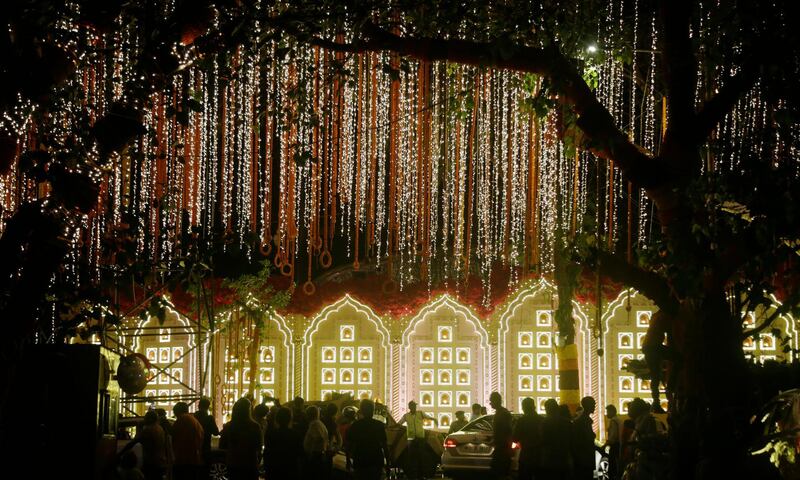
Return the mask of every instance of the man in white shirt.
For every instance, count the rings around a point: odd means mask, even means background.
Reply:
[[[409,479],[420,479],[424,478],[424,460],[426,441],[426,436],[424,428],[424,420],[432,420],[438,427],[438,421],[434,418],[416,409],[417,404],[413,400],[408,403],[409,412],[404,415],[398,424],[407,423],[406,437],[408,442],[407,457],[407,467],[406,471]]]

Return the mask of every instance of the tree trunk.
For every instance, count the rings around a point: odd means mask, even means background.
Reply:
[[[747,476],[747,456],[746,431],[752,390],[741,344],[741,321],[731,313],[723,291],[713,291],[700,298],[682,302],[680,312],[675,319],[672,345],[676,348],[674,370],[671,376],[673,397],[670,404],[670,435],[675,457],[673,479],[692,479],[742,478]]]
[[[248,393],[255,395],[255,391],[258,383],[259,365],[259,354],[261,342],[261,322],[256,321],[254,324],[253,334],[250,345],[249,354],[250,378],[248,389]],[[257,403],[260,403],[260,399],[255,399]]]

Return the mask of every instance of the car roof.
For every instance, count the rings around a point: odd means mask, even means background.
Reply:
[[[491,423],[493,420],[494,414],[488,414],[472,420],[459,431],[465,431],[480,430],[484,431],[491,430]],[[515,413],[511,412],[512,422],[515,422],[524,415],[519,413]],[[485,428],[472,428],[478,425],[482,425]]]

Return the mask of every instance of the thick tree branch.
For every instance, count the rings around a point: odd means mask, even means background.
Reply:
[[[679,307],[677,300],[672,296],[670,287],[667,281],[659,275],[631,264],[621,257],[602,251],[598,251],[597,256],[602,274],[607,275],[613,279],[636,289],[648,298],[655,302],[658,307],[666,313],[672,315],[676,314]]]
[[[690,21],[692,2],[681,1],[661,0],[660,12],[663,29],[663,34],[661,38],[661,49],[663,53],[663,64],[664,80],[667,94],[668,112],[668,127],[663,148],[669,150],[671,144],[681,142],[691,130],[691,121],[694,115],[694,92],[696,65],[696,60],[693,53],[690,36]]]
[[[458,39],[438,39],[434,38],[399,36],[371,23],[365,25],[357,38],[350,43],[341,43],[307,35],[288,22],[273,19],[269,22],[274,27],[319,47],[332,50],[353,53],[372,51],[391,51],[401,55],[427,61],[445,61],[469,65],[505,69],[542,75],[549,78],[559,101],[571,107],[577,115],[577,124],[588,139],[587,146],[598,157],[611,160],[624,171],[629,180],[642,187],[647,188],[664,184],[666,179],[665,164],[661,159],[652,157],[628,138],[615,124],[613,118],[584,81],[578,69],[556,48],[537,48],[520,45],[512,46]]]

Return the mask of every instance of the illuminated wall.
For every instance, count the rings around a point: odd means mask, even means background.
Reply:
[[[291,398],[293,376],[289,374],[293,369],[293,352],[292,333],[282,316],[274,314],[265,320],[259,332],[261,338],[257,357],[258,369],[253,398],[260,400],[265,396],[276,397],[283,401]],[[220,376],[225,379],[221,386],[221,407],[226,419],[236,400],[248,392],[251,380],[250,373],[249,349],[255,329],[243,326],[237,336],[228,329],[222,337],[224,347],[220,349],[224,354],[219,368]],[[235,335],[232,339],[227,337]]]
[[[507,407],[520,412],[523,398],[530,397],[534,399],[538,411],[544,413],[544,402],[550,398],[559,398],[559,366],[556,348],[557,330],[553,315],[553,307],[557,302],[555,288],[547,282],[539,281],[531,286],[523,288],[503,310],[499,320],[498,343],[500,369],[498,373],[500,390],[505,392]],[[595,387],[589,379],[592,366],[586,364],[586,356],[579,347],[579,357],[580,373],[587,371],[587,375],[580,375],[581,389],[585,396],[594,392]],[[576,303],[574,307],[576,319],[576,342],[580,345],[584,338],[585,315],[580,305]]]
[[[488,399],[490,381],[488,333],[477,317],[447,294],[425,307],[411,319],[402,336],[403,354],[403,365],[401,377],[401,396],[404,412],[406,403],[413,398],[418,403],[419,409],[437,418],[440,428],[448,428],[453,419],[455,410],[463,410],[468,413],[473,402],[484,404]]]
[[[502,316],[499,337],[499,346],[501,353],[501,385],[505,387],[506,403],[510,408],[521,412],[521,400],[527,397],[533,398],[539,411],[544,411],[543,404],[549,398],[558,398],[558,361],[554,342],[557,332],[551,307],[552,292],[543,285],[517,297]]]
[[[629,360],[645,358],[640,349],[652,315],[657,311],[657,306],[633,289],[623,292],[606,308],[603,317],[603,339],[604,353],[600,378],[604,380],[603,403],[616,405],[620,412],[626,412],[628,402],[637,396],[650,402],[650,384],[648,380],[641,380],[623,369]],[[797,345],[798,337],[795,321],[790,315],[782,315],[775,319],[771,327],[763,331],[756,339],[750,337],[744,341],[743,348],[746,356],[756,361],[776,360],[780,361],[793,359],[791,351],[784,353],[782,339],[785,339],[786,345],[793,347]],[[772,313],[780,303],[773,298],[773,306],[767,309],[745,313],[745,330],[759,324]],[[662,383],[661,392],[661,400],[662,408],[666,409],[668,404]],[[777,329],[778,337],[771,332],[772,328]]]
[[[154,368],[166,368],[163,372],[153,377],[141,395],[154,398],[156,406],[170,411],[177,400],[173,397],[191,394],[191,388],[196,388],[198,381],[197,352],[193,349],[196,339],[193,328],[189,320],[172,309],[167,309],[167,314],[162,325],[156,317],[139,321],[132,339],[131,346],[134,351],[144,354]],[[138,404],[135,410],[140,413],[144,412],[146,405]]]
[[[793,358],[792,348],[797,348],[798,334],[794,318],[788,314],[777,316],[768,328],[762,330],[756,335],[746,338],[743,344],[743,349],[747,358],[762,363],[769,360],[786,361],[792,362]],[[773,305],[769,308],[760,308],[753,312],[746,312],[744,319],[745,331],[755,328],[774,315],[780,303],[772,296]]]
[[[387,372],[390,334],[379,318],[369,308],[346,295],[340,301],[326,308],[313,318],[304,336],[303,357],[303,378],[305,383],[304,396],[309,399],[328,399],[334,392],[351,394],[355,398],[388,399],[388,388],[389,380]]]
[[[540,411],[546,398],[559,398],[559,364],[555,342],[557,335],[552,309],[557,302],[554,285],[542,280],[524,284],[487,319],[481,319],[450,295],[441,295],[417,312],[402,318],[382,318],[356,299],[346,296],[310,318],[272,316],[262,328],[255,396],[269,395],[286,401],[299,394],[310,400],[323,400],[334,392],[350,393],[357,398],[367,397],[385,402],[397,418],[405,412],[408,400],[417,400],[420,409],[435,416],[446,430],[458,409],[469,412],[472,403],[488,404],[488,394],[495,389],[503,394],[506,407],[519,412],[522,398],[533,397]],[[169,410],[178,398],[201,391],[217,398],[215,413],[227,414],[235,401],[250,388],[250,367],[247,353],[254,332],[251,325],[236,332],[230,326],[230,318],[221,322],[213,344],[193,349],[198,338],[190,321],[170,308],[163,326],[154,318],[119,329],[119,340],[133,350],[144,354],[154,366],[168,369],[151,381],[141,395],[154,397],[158,406]],[[573,302],[576,327],[577,362],[581,396],[590,395],[596,399],[601,414],[605,405],[614,404],[623,414],[633,397],[650,398],[649,384],[624,370],[627,361],[642,357],[641,344],[656,306],[634,290],[626,290],[604,307],[599,321],[593,307]],[[795,319],[784,313],[756,338],[747,340],[743,346],[746,355],[756,361],[793,360],[792,349],[799,343]],[[772,314],[779,304],[774,298],[772,308],[746,313],[747,329],[755,327]],[[199,388],[203,372],[198,364],[210,347],[215,353],[214,369],[207,372],[205,388]],[[602,416],[594,416],[599,432],[604,432]],[[142,412],[146,405],[138,404],[136,410]]]
[[[623,370],[630,359],[644,359],[641,347],[651,316],[657,309],[653,303],[634,290],[628,290],[620,294],[614,301],[609,304],[603,316],[603,342],[604,354],[602,359],[605,384],[603,404],[614,404],[621,413],[627,412],[627,404],[637,396],[650,402],[650,385],[648,380],[637,379],[633,374]],[[662,408],[667,408],[666,396],[661,395]]]

